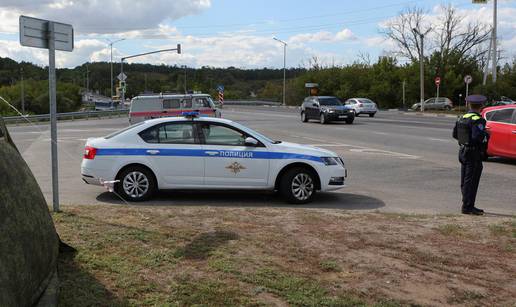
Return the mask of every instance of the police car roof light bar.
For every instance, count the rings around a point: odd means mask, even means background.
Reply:
[[[183,117],[190,118],[195,118],[199,117],[200,113],[197,111],[191,111],[189,112],[183,112],[182,115]]]

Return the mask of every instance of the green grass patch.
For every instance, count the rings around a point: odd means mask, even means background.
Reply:
[[[335,260],[322,260],[319,264],[322,270],[326,272],[340,272],[341,270],[339,266]]]
[[[465,231],[464,227],[461,226],[456,224],[445,224],[444,225],[440,225],[437,229],[440,234],[447,236],[461,236],[465,235]]]
[[[218,281],[207,279],[195,279],[189,276],[182,276],[173,284],[170,299],[166,302],[173,305],[182,306],[244,306],[257,305],[250,295],[243,291],[236,285],[232,285]]]
[[[343,294],[337,295],[333,295],[317,281],[310,279],[283,272],[279,270],[270,268],[262,268],[249,275],[243,277],[244,281],[266,289],[264,290],[282,298],[290,304],[297,306],[365,306],[366,303],[353,295],[347,295]]]

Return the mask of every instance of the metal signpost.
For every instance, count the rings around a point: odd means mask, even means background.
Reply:
[[[49,93],[50,113],[51,135],[51,153],[52,175],[53,208],[54,212],[59,212],[58,174],[57,137],[56,98],[55,54],[55,50],[72,51],[74,46],[73,41],[74,36],[73,29],[71,25],[45,20],[24,16],[20,16],[19,20],[20,32],[20,44],[23,46],[49,49]]]
[[[436,76],[434,82],[435,80],[436,90],[437,90],[436,95],[436,102],[437,104],[437,100],[439,97],[439,91],[441,80],[439,76]]]
[[[471,75],[467,75],[464,77],[464,81],[466,85],[466,96],[465,96],[467,99],[469,92],[469,85],[472,81],[473,80]]]

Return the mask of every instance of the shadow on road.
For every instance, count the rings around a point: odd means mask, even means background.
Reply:
[[[516,161],[515,159],[511,159],[499,157],[490,157],[487,162],[493,162],[510,165],[516,165]]]
[[[286,208],[290,207],[295,208],[316,208],[352,210],[371,210],[380,208],[386,206],[382,200],[369,196],[347,193],[336,193],[334,192],[318,193],[312,203],[301,205],[287,204],[279,195],[269,192],[243,191],[174,191],[162,191],[158,193],[154,199],[143,202],[130,202],[131,205],[140,206],[203,206],[226,207],[261,207]],[[96,201],[115,204],[124,204],[114,193],[105,192],[97,196]]]

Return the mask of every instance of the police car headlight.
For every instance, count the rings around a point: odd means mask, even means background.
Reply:
[[[325,165],[329,166],[330,165],[335,165],[340,164],[339,158],[337,157],[322,157],[321,159]]]

